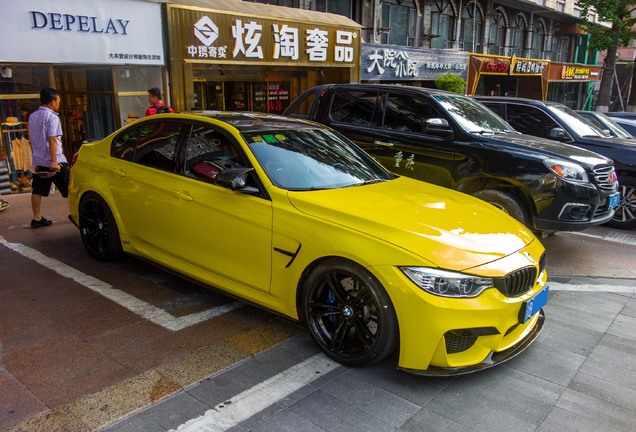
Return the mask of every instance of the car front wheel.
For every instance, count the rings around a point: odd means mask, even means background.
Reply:
[[[523,204],[511,193],[507,191],[499,189],[485,189],[474,193],[473,196],[489,203],[502,210],[531,229],[533,229],[533,225],[530,217]]]
[[[314,340],[327,355],[338,362],[348,366],[357,366],[376,362],[386,357],[396,349],[399,337],[396,314],[389,296],[376,278],[363,268],[347,260],[334,258],[324,262],[311,272],[304,285],[302,300],[302,308],[307,325]]]
[[[606,224],[606,226],[622,229],[632,229],[636,227],[636,179],[629,177],[620,177],[619,182],[620,202],[611,221]]]
[[[81,237],[85,248],[90,255],[96,259],[102,261],[108,261],[120,258],[123,254],[121,242],[118,229],[113,215],[106,202],[98,195],[94,193],[88,193],[81,201],[79,208],[79,225]]]

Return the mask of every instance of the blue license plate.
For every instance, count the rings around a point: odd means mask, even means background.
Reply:
[[[547,285],[543,290],[538,293],[532,298],[526,301],[522,304],[519,316],[520,321],[522,324],[525,323],[535,315],[543,307],[547,304],[548,300],[549,287]]]
[[[609,208],[610,210],[615,208],[618,207],[620,200],[620,192],[617,192],[609,196]]]

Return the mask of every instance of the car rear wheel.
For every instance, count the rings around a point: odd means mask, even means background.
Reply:
[[[398,345],[398,324],[394,308],[388,295],[377,279],[367,271],[354,263],[343,259],[329,259],[313,270],[304,285],[302,303],[303,313],[313,339],[328,356],[340,363],[350,366],[357,366],[377,362],[392,353]]]
[[[524,206],[513,193],[500,189],[485,189],[474,193],[474,196],[493,205],[502,210],[531,229],[534,229],[529,215]]]
[[[114,260],[121,257],[123,253],[119,232],[113,215],[105,201],[99,195],[92,193],[88,193],[81,201],[79,208],[79,225],[81,237],[85,248],[90,255],[96,259],[102,261],[107,261]]]
[[[629,177],[620,177],[619,182],[620,202],[611,221],[606,224],[606,226],[622,229],[632,229],[636,227],[636,179]]]

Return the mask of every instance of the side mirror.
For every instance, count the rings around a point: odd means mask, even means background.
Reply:
[[[253,168],[231,168],[220,171],[215,178],[215,184],[224,187],[229,188],[233,190],[244,190],[247,186],[247,177],[250,172],[253,171]]]
[[[568,139],[569,138],[567,134],[564,129],[559,127],[554,127],[556,128],[551,128],[548,132],[547,138],[555,140],[564,141]]]
[[[452,128],[447,120],[442,118],[430,118],[425,121],[424,133],[433,135],[441,137],[445,139],[451,139],[454,133]]]

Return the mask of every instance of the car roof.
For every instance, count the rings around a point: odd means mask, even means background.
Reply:
[[[319,128],[328,129],[326,127],[313,122],[301,119],[286,117],[274,114],[251,112],[210,111],[203,111],[194,114],[201,116],[218,120],[227,123],[240,131],[255,131],[275,128],[278,129],[314,129]]]
[[[325,84],[313,87],[314,88],[308,89],[314,91],[319,89],[323,90],[332,89],[362,89],[360,88],[383,90],[399,90],[414,91],[426,94],[433,94],[461,96],[465,96],[453,92],[437,89],[412,86],[408,85],[386,84],[364,83],[345,83],[341,84]]]
[[[549,101],[545,101],[533,99],[516,97],[504,96],[490,96],[474,95],[472,97],[480,101],[506,102],[517,103],[521,103],[529,105],[542,106],[550,106],[563,105],[556,102]]]

